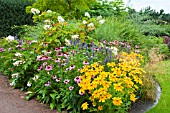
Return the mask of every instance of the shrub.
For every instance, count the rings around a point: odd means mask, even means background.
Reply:
[[[0,16],[1,14],[0,18],[1,22],[0,20],[0,37],[4,36],[13,35],[17,35],[18,33],[21,29],[16,28],[12,28],[16,25],[22,25],[29,24],[33,24],[32,19],[31,20],[32,16],[30,14],[26,14],[25,9],[25,8],[27,5],[31,5],[33,3],[26,0],[0,0],[0,11],[1,9]]]

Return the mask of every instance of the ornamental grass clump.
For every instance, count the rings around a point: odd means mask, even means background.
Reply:
[[[140,87],[141,87],[142,83],[143,74],[144,72],[143,68],[140,68],[140,62],[143,61],[141,56],[142,55],[131,52],[130,54],[124,52],[120,54],[120,58],[118,59],[118,63],[114,62],[110,62],[105,65],[102,65],[96,62],[90,65],[85,66],[80,70],[81,76],[80,75],[81,80],[79,84],[77,85],[80,87],[79,94],[89,98],[88,99],[84,101],[84,102],[81,107],[82,109],[90,112],[94,111],[111,112],[109,113],[118,112],[123,113],[128,111],[131,102],[135,102],[138,98],[137,92]]]

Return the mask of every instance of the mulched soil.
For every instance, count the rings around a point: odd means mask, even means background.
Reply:
[[[50,110],[49,106],[38,102],[36,99],[32,99],[29,101],[24,100],[25,96],[25,92],[21,91],[17,89],[13,89],[9,84],[8,78],[7,77],[0,74],[0,113],[59,113],[55,110]],[[152,107],[152,103],[151,101],[141,102],[139,100],[139,102],[132,104],[131,109],[129,112],[130,113],[144,113],[151,105]]]

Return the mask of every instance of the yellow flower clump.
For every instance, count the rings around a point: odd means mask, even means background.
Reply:
[[[128,100],[134,102],[136,101],[136,95],[134,94],[138,89],[141,84],[142,86],[142,79],[144,71],[143,68],[140,68],[141,64],[139,63],[143,61],[141,54],[132,53],[129,54],[124,52],[120,54],[119,63],[112,62],[105,64],[107,65],[102,65],[98,63],[92,63],[94,64],[84,66],[80,71],[81,75],[81,82],[78,84],[80,88],[79,92],[80,94],[84,93],[83,94],[87,92],[90,96],[90,98],[89,98],[95,108],[96,107],[98,106],[98,110],[103,110],[103,107],[100,105],[103,104],[108,100],[112,100],[113,105],[116,106],[120,106],[123,104],[124,98],[128,96]],[[83,107],[83,110],[88,109],[85,107]],[[81,106],[86,106],[84,105],[83,105]]]

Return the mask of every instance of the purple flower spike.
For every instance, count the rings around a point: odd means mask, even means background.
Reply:
[[[108,57],[107,55],[104,61],[105,65],[108,61]]]
[[[52,66],[51,65],[47,65],[49,66],[46,66],[45,70],[48,71],[52,70]]]

